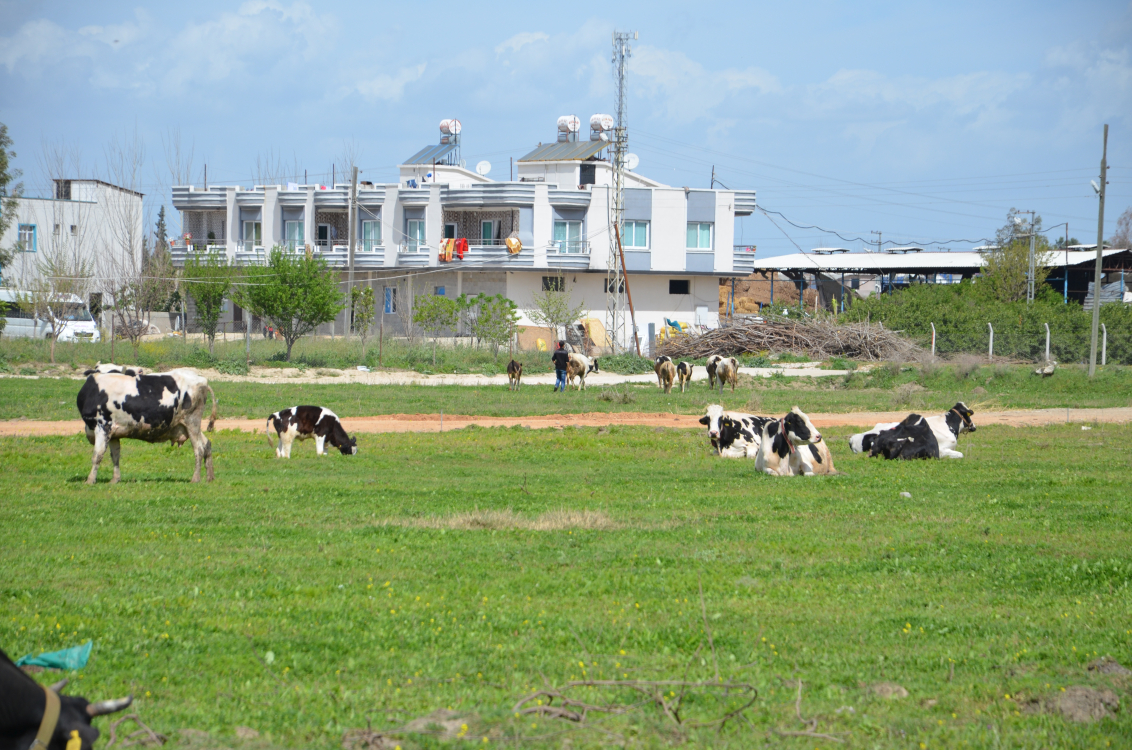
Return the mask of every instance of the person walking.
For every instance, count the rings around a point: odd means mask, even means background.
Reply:
[[[566,374],[569,355],[565,348],[565,341],[558,341],[556,349],[552,355],[552,361],[555,367],[556,379],[554,391],[564,391],[566,386]]]

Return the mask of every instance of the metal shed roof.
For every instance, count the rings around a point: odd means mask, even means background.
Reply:
[[[869,253],[859,252],[828,254],[797,253],[755,260],[754,271],[837,272],[870,273],[953,273],[965,270],[975,273],[983,266],[982,253],[970,251],[942,252],[924,252],[901,253]],[[1095,251],[1071,251],[1053,251],[1047,265],[1054,267],[1075,266],[1095,260]],[[1105,258],[1128,251],[1123,249],[1107,249],[1103,254]]]
[[[409,159],[403,163],[409,165],[431,165],[435,163],[439,163],[441,159],[453,151],[457,147],[454,143],[427,146]]]
[[[611,144],[604,141],[583,141],[571,142],[567,141],[544,144],[522,157],[517,161],[524,162],[585,160],[597,154]]]

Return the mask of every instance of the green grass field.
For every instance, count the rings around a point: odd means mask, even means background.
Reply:
[[[209,747],[340,747],[345,730],[395,728],[444,708],[468,727],[459,746],[593,747],[615,745],[747,748],[768,743],[794,748],[835,747],[827,738],[776,736],[806,728],[795,716],[796,680],[803,681],[801,714],[851,747],[1128,747],[1132,741],[1128,681],[1086,672],[1087,663],[1104,654],[1132,663],[1132,617],[1128,426],[1021,428],[984,427],[961,441],[966,460],[888,464],[849,454],[844,431],[828,430],[839,476],[782,480],[753,474],[753,462],[715,459],[699,432],[638,428],[542,430],[473,428],[441,434],[360,435],[360,455],[315,458],[312,443],[296,446],[296,459],[277,461],[261,436],[215,433],[216,483],[190,486],[191,452],[126,441],[120,483],[84,486],[91,450],[83,438],[0,439],[5,479],[0,514],[0,644],[13,657],[95,640],[94,656],[71,690],[94,698],[134,692],[142,719],[166,735],[186,727],[211,733]],[[716,681],[757,687],[756,704],[724,726],[694,727],[738,706],[736,694],[718,700],[707,688],[663,693],[684,723],[679,725],[650,703],[622,715],[589,714],[586,724],[513,713],[514,703],[537,688],[583,679]],[[1034,708],[1075,685],[1115,689],[1123,704],[1115,718],[1080,725]],[[626,687],[576,691],[589,703],[640,701]],[[436,735],[402,732],[396,742],[404,748],[441,746]],[[887,701],[869,690],[881,682],[898,683],[911,695]],[[243,744],[233,732],[243,724],[264,737]]]
[[[563,413],[642,411],[646,412],[701,413],[708,403],[723,403],[727,408],[757,413],[782,414],[796,404],[812,412],[880,411],[908,409],[942,411],[962,399],[978,412],[1000,409],[1118,407],[1132,406],[1132,367],[1103,367],[1094,380],[1088,379],[1082,367],[1064,367],[1051,380],[1032,376],[1030,367],[1001,365],[965,369],[953,366],[933,367],[886,365],[867,372],[824,378],[743,378],[735,394],[726,389],[722,398],[709,390],[705,382],[693,384],[687,393],[664,395],[653,383],[602,388],[594,385],[584,392],[553,393],[551,386],[525,386],[521,392],[510,392],[506,387],[329,385],[294,383],[214,382],[221,417],[264,418],[278,409],[304,403],[328,407],[343,417],[404,413],[472,414],[503,417]],[[70,378],[0,379],[0,419],[77,419],[75,397],[82,382]]]

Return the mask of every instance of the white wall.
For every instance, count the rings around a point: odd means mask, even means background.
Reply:
[[[683,189],[679,188],[653,189],[652,202],[652,214],[650,243],[652,252],[652,270],[680,272],[685,269],[686,244],[687,240],[687,202]]]
[[[715,213],[713,250],[715,254],[714,263],[714,271],[719,272],[730,272],[733,268],[734,220],[734,192],[721,191],[716,194],[716,209]]]

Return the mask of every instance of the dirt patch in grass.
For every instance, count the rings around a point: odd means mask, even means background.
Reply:
[[[599,511],[566,509],[549,511],[533,518],[523,517],[509,510],[478,510],[444,516],[436,516],[408,519],[389,520],[384,524],[418,528],[462,530],[490,530],[517,529],[539,531],[549,531],[569,529],[606,530],[618,528],[617,524],[603,512]]]
[[[1104,656],[1089,663],[1087,668],[1089,672],[1094,672],[1100,674],[1123,676],[1127,676],[1132,675],[1132,670],[1130,670],[1108,656]]]
[[[1041,713],[1058,714],[1070,721],[1081,723],[1093,722],[1112,716],[1112,712],[1119,708],[1119,699],[1113,691],[1106,689],[1096,689],[1076,684],[1067,688],[1063,691],[1044,698],[1036,698],[1027,702],[1024,709],[1028,713]]]

